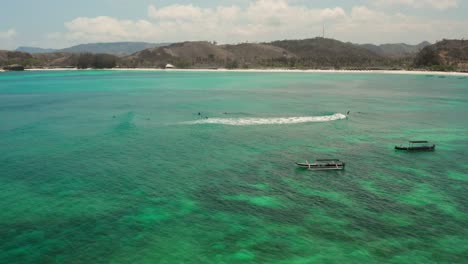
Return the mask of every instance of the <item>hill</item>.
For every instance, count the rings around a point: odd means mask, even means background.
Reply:
[[[385,69],[404,66],[405,62],[387,58],[351,43],[346,43],[331,39],[315,38],[316,39],[275,41],[268,43],[245,43],[233,45],[218,45],[214,43],[203,41],[177,43],[166,46],[149,48],[115,60],[119,67],[163,67],[167,64],[172,64],[179,68],[272,68],[276,67],[287,68],[372,68],[380,67]],[[77,65],[77,57],[69,52],[56,52],[54,53],[45,53],[33,54],[32,60],[24,62],[26,67],[64,67]],[[121,47],[120,43],[115,45]],[[79,52],[80,49],[73,49]]]
[[[168,46],[144,50],[123,58],[118,65],[122,67],[159,67],[169,63],[181,68],[209,68],[218,67],[237,68],[268,67],[297,68],[322,68],[383,67],[387,68],[405,64],[401,61],[386,58],[364,48],[350,43],[346,43],[331,39],[317,38],[302,40],[286,40],[267,43],[245,43],[233,45],[218,45],[208,42],[186,42],[173,44]]]
[[[347,43],[332,39],[322,38],[312,38],[314,39],[296,40],[289,40],[275,41],[268,44],[282,48],[294,54],[298,59],[290,61],[290,66],[310,68],[331,67],[335,68],[348,67],[363,67],[383,66],[387,63],[384,58],[376,53],[364,48],[351,43]]]
[[[0,50],[0,66],[5,66],[15,64],[20,64],[24,65],[28,63],[33,60],[33,56],[31,54],[23,52],[15,51],[10,51]]]
[[[141,51],[123,59],[121,63],[124,67],[126,63],[133,67],[155,67],[162,66],[168,63],[175,65],[182,68],[216,68],[220,67],[233,68],[244,68],[274,66],[277,60],[295,58],[296,55],[282,48],[266,44],[245,43],[234,45],[218,45],[204,41],[198,42],[186,42],[173,44],[165,47]]]
[[[198,41],[196,42],[185,42],[172,44],[167,46],[149,49],[144,50],[123,58],[119,64],[123,67],[162,67],[169,63],[175,65],[180,68],[207,67],[218,67],[225,64],[234,58],[233,54],[227,51],[220,46],[204,41]]]
[[[233,45],[223,45],[222,48],[232,54],[234,58],[235,58],[231,67],[236,65],[243,68],[268,66],[270,67],[279,66],[283,66],[289,59],[294,59],[298,56],[282,48],[267,44],[245,43],[241,44]]]
[[[443,40],[432,45],[425,47],[416,57],[414,62],[415,66],[419,67],[423,67],[430,68],[434,70],[449,70],[468,71],[468,40]]]
[[[384,44],[380,45],[368,44],[358,45],[381,56],[388,57],[396,58],[413,57],[418,53],[425,47],[431,45],[429,42],[425,41],[419,44],[415,45],[410,45],[402,43],[392,44]]]
[[[52,53],[56,52],[63,53],[91,53],[95,54],[100,53],[104,53],[121,56],[129,55],[142,50],[152,48],[163,46],[168,44],[163,43],[157,44],[153,43],[139,42],[113,42],[109,43],[96,43],[82,44],[62,49],[47,49],[32,47],[20,47],[15,51],[27,52],[32,54],[41,53]]]
[[[117,56],[108,54],[100,54],[82,53],[78,54],[74,53],[44,53],[32,54],[16,51],[0,51],[0,68],[2,68],[9,65],[18,64],[27,68],[59,67],[60,68],[72,67],[85,68],[111,68],[115,67],[119,59]]]
[[[118,67],[141,68],[145,67],[162,68],[167,64],[172,64],[179,68],[283,68],[316,69],[409,69],[416,67],[437,70],[459,70],[468,71],[468,41],[460,40],[445,40],[429,46],[424,42],[418,45],[395,44],[375,45],[358,45],[325,38],[313,38],[315,39],[274,41],[267,43],[244,43],[232,45],[219,45],[210,42],[202,41],[174,43],[166,46],[154,47],[138,51],[130,55],[118,57],[110,54],[71,52],[37,53],[32,54],[16,51],[0,51],[0,66],[15,64],[20,64],[28,68],[35,67]],[[99,51],[98,46],[103,49],[108,43],[103,46],[97,44],[80,46],[83,52],[88,47],[95,47],[94,51]],[[116,52],[126,47],[126,43],[114,43],[115,49],[110,51]],[[421,51],[415,54],[418,49],[425,46]]]
[[[39,67],[71,67],[76,66],[76,55],[68,53],[63,53],[57,52],[55,53],[48,53],[32,54],[33,57],[35,62],[41,62],[39,63],[32,66]]]

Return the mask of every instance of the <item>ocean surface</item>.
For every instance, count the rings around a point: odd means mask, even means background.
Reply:
[[[200,72],[154,71],[39,71],[15,73],[0,73],[0,263],[383,263],[468,263],[468,78],[456,76],[306,73]],[[312,161],[318,158],[339,158],[347,163],[345,171],[309,171],[296,168],[294,161]],[[394,145],[406,144],[407,140],[430,140],[437,145],[435,152],[409,153],[394,151]]]

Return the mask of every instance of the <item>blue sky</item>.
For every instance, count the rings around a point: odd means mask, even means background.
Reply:
[[[3,2],[0,20],[0,49],[13,49],[19,46],[30,46],[60,48],[81,43],[123,41],[169,42],[188,40],[215,40],[221,43],[255,42],[282,39],[293,39],[314,37],[321,34],[323,24],[326,29],[326,36],[344,41],[360,43],[393,43],[397,42],[416,43],[426,40],[433,42],[445,38],[468,38],[468,1],[462,0],[357,0],[353,1],[341,0],[253,0],[190,1],[184,0],[73,0],[17,0]]]

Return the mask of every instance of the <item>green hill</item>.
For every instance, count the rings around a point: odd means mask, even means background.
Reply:
[[[16,51],[0,51],[0,66],[15,64],[20,64],[26,67],[121,67],[140,68],[145,67],[162,68],[167,64],[172,64],[179,68],[286,68],[309,69],[407,69],[415,67],[437,70],[457,70],[468,71],[468,41],[460,40],[445,40],[429,46],[424,42],[418,45],[395,44],[373,45],[358,45],[325,38],[315,38],[300,40],[284,40],[265,43],[246,43],[227,45],[218,45],[214,43],[204,41],[184,42],[144,49],[127,56],[103,55],[125,50],[130,51],[130,46],[137,47],[127,42],[117,43],[92,44],[80,45],[73,49],[75,52],[37,53],[32,54]],[[81,52],[91,47],[95,51],[101,53]],[[141,42],[140,48],[147,44]]]
[[[315,38],[316,39],[275,41],[268,43],[245,43],[233,45],[218,45],[208,42],[184,42],[162,47],[144,50],[123,58],[118,64],[122,67],[158,67],[170,63],[182,68],[207,68],[217,67],[238,68],[271,67],[294,68],[339,68],[380,67],[389,68],[404,65],[403,61],[385,57],[351,43],[346,43],[331,39]]]
[[[443,40],[432,45],[425,47],[416,57],[414,61],[415,66],[429,68],[435,70],[449,70],[468,71],[468,40]]]
[[[351,43],[347,43],[332,39],[322,38],[312,38],[314,39],[296,40],[289,40],[275,41],[268,44],[282,48],[296,55],[296,66],[309,68],[328,67],[336,67],[334,68],[345,67],[374,66],[382,64],[383,57],[362,47],[357,46]]]
[[[233,55],[222,48],[209,42],[201,41],[196,42],[185,42],[172,44],[167,46],[149,49],[144,50],[123,58],[120,62],[121,67],[162,67],[167,64],[173,64],[180,68],[207,67],[217,67],[224,64],[229,60],[233,59]]]
[[[24,65],[29,62],[33,60],[33,56],[31,54],[23,52],[15,51],[10,51],[0,50],[0,66],[5,66],[15,64],[20,64]]]

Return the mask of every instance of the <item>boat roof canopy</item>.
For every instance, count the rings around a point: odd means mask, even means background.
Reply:
[[[428,141],[408,141],[411,143],[428,143]]]
[[[339,161],[339,159],[318,159],[315,161]]]

